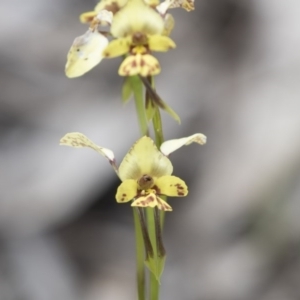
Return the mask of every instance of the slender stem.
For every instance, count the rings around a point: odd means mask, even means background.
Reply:
[[[154,257],[157,261],[157,247],[156,230],[154,214],[154,209],[149,207],[147,209],[146,207],[147,218],[147,222],[149,233],[150,239],[153,246]],[[160,285],[154,274],[150,271],[150,300],[158,300],[159,298]]]
[[[156,239],[158,254],[159,257],[162,257],[166,255],[166,252],[163,243],[162,235],[162,231],[160,219],[160,212],[156,206],[154,209],[155,226],[156,234]]]
[[[148,125],[145,111],[143,95],[143,85],[139,77],[137,76],[131,76],[130,78],[133,91],[134,95],[136,110],[138,118],[141,135],[148,135]]]
[[[149,248],[149,237],[147,232],[147,228],[145,228],[145,222],[141,213],[138,209],[133,209],[134,213],[134,219],[136,242],[136,264],[137,280],[138,300],[145,300],[145,284],[146,286],[145,277],[145,267],[144,263],[145,259],[145,249],[148,256]],[[148,135],[148,127],[144,105],[143,92],[143,86],[138,75],[129,77],[133,91],[134,95],[136,109],[141,135]],[[148,235],[148,240],[146,239]]]
[[[137,282],[138,300],[145,300],[145,279],[144,258],[144,245],[143,234],[142,232],[138,210],[134,208],[133,210],[134,220],[135,231],[136,247],[136,270]]]
[[[161,115],[158,107],[156,107],[156,110],[153,119],[153,126],[155,135],[155,139],[157,147],[159,148],[164,141],[162,126],[162,124]]]
[[[158,106],[156,106],[156,110],[152,121],[155,137],[156,146],[159,148],[164,141],[163,130],[162,121],[160,111]],[[160,219],[161,225],[160,223],[161,228],[161,232],[164,226],[165,214],[165,212],[163,211],[161,211],[160,215]],[[154,91],[155,91],[155,84],[154,79],[155,78],[151,77],[148,82],[151,86]],[[163,196],[160,197],[164,199],[163,200],[167,201],[167,197]],[[146,84],[145,82],[144,80],[144,84]]]
[[[160,215],[160,223],[158,213],[154,209],[148,208],[147,210],[147,214],[148,228],[150,237],[153,247],[156,260],[160,259],[157,255],[161,256],[165,255],[165,251],[162,242],[162,238],[161,236],[164,217],[164,211]],[[147,90],[156,106],[155,113],[153,117],[152,121],[155,137],[156,145],[159,149],[164,140],[163,135],[162,122],[159,107],[156,102],[155,98],[156,98],[154,78],[150,77],[148,78],[143,78],[143,82],[146,87],[148,86]],[[151,274],[150,281],[151,288],[150,291],[150,300],[159,300],[160,285],[159,283],[153,274]]]
[[[150,257],[148,256],[153,257],[154,255],[154,253],[150,239],[147,228],[145,218],[143,209],[139,207],[137,207],[139,217],[141,226],[142,233],[144,241],[146,257],[147,260]]]

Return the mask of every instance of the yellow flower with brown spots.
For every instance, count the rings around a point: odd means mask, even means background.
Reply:
[[[124,203],[132,201],[131,206],[144,207],[153,207],[157,206],[159,210],[168,211],[172,211],[171,206],[160,197],[163,195],[171,197],[185,197],[188,193],[188,189],[184,181],[177,177],[172,175],[173,169],[172,163],[167,156],[171,153],[185,145],[188,145],[194,142],[202,145],[206,143],[206,137],[202,134],[198,133],[188,137],[167,141],[162,144],[159,151],[151,138],[145,136],[139,139],[132,147],[126,155],[121,163],[119,168],[117,168],[113,152],[109,149],[98,146],[84,135],[77,132],[66,134],[60,141],[60,145],[64,145],[78,148],[85,147],[92,148],[102,155],[107,158],[122,182],[117,190],[116,199],[118,203]]]
[[[163,35],[164,29],[164,20],[161,15],[142,0],[129,0],[114,16],[110,32],[116,39],[111,41],[103,53],[105,57],[110,58],[123,55],[128,55],[124,60],[119,69],[119,76],[131,76],[139,74],[143,77],[157,75],[161,69],[158,60],[151,55],[152,51],[156,51],[165,52],[171,49],[175,48],[175,43],[167,36]]]
[[[92,11],[84,13],[80,16],[80,22],[89,24],[89,29],[85,34],[76,38],[73,43],[68,53],[65,71],[67,77],[72,78],[81,76],[92,69],[101,62],[103,58],[111,58],[124,55],[126,56],[119,69],[119,75],[124,76],[140,75],[144,77],[156,75],[161,71],[159,61],[152,55],[152,51],[165,52],[171,49],[175,48],[175,44],[169,36],[174,26],[174,20],[171,14],[167,13],[168,9],[178,7],[184,8],[185,10],[189,11],[194,9],[194,0],[167,0],[161,3],[157,0],[101,0]],[[110,43],[107,37],[113,37]]]

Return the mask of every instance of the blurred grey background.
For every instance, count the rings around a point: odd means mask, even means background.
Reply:
[[[161,300],[300,300],[300,100],[300,0],[196,0],[194,12],[172,10],[177,23],[172,34],[178,49],[158,55],[163,71],[157,78],[158,92],[182,117],[182,125],[177,125],[167,114],[163,115],[166,140],[201,132],[209,136],[207,145],[186,147],[172,155],[176,175],[182,177],[189,185],[190,193],[187,198],[170,200],[175,212],[168,213],[164,237],[168,254],[162,285]],[[89,149],[81,150],[58,146],[59,139],[67,132],[79,130],[101,145],[114,150],[119,162],[139,135],[133,102],[122,105],[120,99],[122,79],[116,75],[120,60],[106,60],[83,77],[71,80],[64,76],[66,54],[74,38],[84,33],[87,28],[78,22],[78,15],[93,8],[96,1],[70,0],[1,0],[0,5],[0,204],[0,300],[96,300],[135,299],[135,255],[132,213],[129,205],[117,205],[113,197],[119,181],[107,162],[100,156]]]

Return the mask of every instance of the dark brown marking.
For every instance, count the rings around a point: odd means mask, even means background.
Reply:
[[[134,60],[133,60],[131,66],[132,64],[133,69],[134,68],[137,66],[137,62]]]
[[[153,178],[150,176],[146,174],[142,175],[140,179],[139,178],[137,182],[141,190],[146,190],[152,187],[154,182]]]
[[[132,40],[133,44],[138,45],[143,45],[147,44],[147,36],[143,33],[139,32],[135,32],[132,38]]]

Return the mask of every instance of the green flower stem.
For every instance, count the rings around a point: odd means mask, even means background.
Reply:
[[[156,108],[154,116],[152,122],[155,135],[155,141],[158,148],[160,148],[161,145],[164,141],[163,131],[162,122],[160,111],[158,106],[156,106]],[[162,211],[160,212],[161,232],[162,230],[164,225],[165,213],[166,212]],[[155,88],[154,78],[152,77],[151,76],[150,80],[151,85],[154,90]],[[162,195],[163,200],[167,201],[167,197],[163,196]]]
[[[148,228],[151,242],[153,246],[154,252],[154,258],[157,264],[157,273],[163,272],[159,266],[162,260],[160,253],[162,243],[161,242],[161,229],[159,225],[160,224],[156,224],[156,216],[155,209],[147,208],[147,214]],[[159,148],[163,141],[164,140],[163,135],[162,125],[160,113],[159,108],[156,106],[154,115],[152,120],[155,137],[156,146]],[[160,287],[160,283],[157,277],[160,277],[161,273],[156,277],[152,272],[150,275],[150,300],[158,300],[159,298]],[[147,79],[153,89],[155,88],[154,79],[152,76]],[[159,231],[158,233],[157,226],[159,226]],[[164,259],[163,264],[164,266]],[[165,259],[165,254],[164,257]]]
[[[144,243],[145,247],[146,259],[147,260],[152,257],[153,259],[154,254],[151,241],[149,236],[145,219],[144,212],[143,208],[138,207],[137,209],[138,211],[140,221],[142,232]]]
[[[145,245],[144,241],[145,235],[143,235],[145,228],[143,232],[142,224],[139,213],[138,209],[133,209],[134,215],[134,219],[136,242],[136,264],[137,280],[138,300],[145,300],[145,267],[144,263],[145,259]],[[141,135],[148,135],[148,125],[145,112],[143,94],[143,86],[138,76],[131,76],[129,78],[133,92],[134,96],[136,109]]]
[[[153,247],[154,259],[156,266],[157,264],[158,257],[157,254],[157,246],[156,231],[155,226],[154,209],[152,208],[146,208],[147,219],[147,223],[149,232],[150,239]],[[153,272],[150,272],[150,300],[158,300],[159,298],[160,284],[157,278]]]
[[[160,259],[165,258],[166,254],[166,252],[163,243],[162,235],[162,231],[160,219],[160,210],[156,207],[155,206],[154,211],[155,224],[156,234],[156,239],[158,255]]]
[[[145,279],[144,258],[144,243],[141,225],[140,222],[139,214],[137,209],[133,208],[134,222],[135,229],[136,249],[136,270],[137,282],[138,300],[145,300]]]
[[[140,130],[142,136],[147,135],[148,135],[148,124],[145,111],[143,95],[143,85],[139,77],[137,76],[131,76],[130,79],[133,92],[135,101],[136,110],[138,118]]]
[[[162,123],[160,111],[158,107],[156,107],[155,113],[152,121],[155,135],[155,141],[158,148],[159,148],[164,141],[162,125]]]

